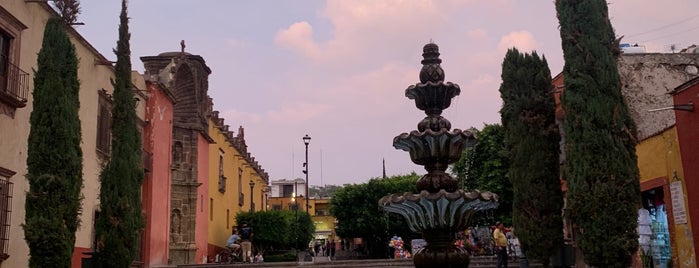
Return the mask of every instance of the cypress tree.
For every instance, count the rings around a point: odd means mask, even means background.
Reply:
[[[77,73],[78,63],[74,47],[69,38],[62,20],[58,18],[49,18],[46,24],[42,45],[38,55],[37,69],[34,76],[33,108],[30,118],[31,127],[28,139],[27,174],[29,189],[26,195],[24,233],[30,252],[29,267],[70,267],[75,241],[75,233],[80,224],[82,176],[81,126],[78,113],[79,107],[79,82]]]
[[[54,3],[58,12],[62,18],[67,24],[71,24],[77,22],[77,17],[81,11],[80,4],[79,0],[55,0]]]
[[[523,251],[528,258],[539,260],[546,268],[549,264],[549,259],[563,244],[563,228],[562,217],[563,199],[559,179],[559,144],[560,138],[555,121],[555,106],[552,92],[551,75],[545,58],[540,58],[536,52],[524,55],[514,48],[507,51],[502,67],[500,93],[503,100],[501,115],[505,136],[506,149],[510,152],[510,165],[508,176],[512,183],[514,195],[513,204],[513,223]]]
[[[109,162],[101,174],[100,203],[101,213],[97,221],[96,233],[98,238],[98,262],[100,267],[115,267],[119,268],[128,267],[137,255],[137,248],[139,237],[139,232],[143,227],[144,223],[141,207],[140,187],[144,176],[141,158],[141,140],[137,125],[137,119],[135,111],[136,105],[131,80],[131,68],[127,8],[126,1],[123,0],[120,18],[119,38],[115,52],[117,59],[115,67],[115,78],[112,82],[114,88],[112,118],[112,140],[111,157]]]
[[[640,205],[639,173],[635,151],[636,139],[636,129],[622,95],[616,60],[619,49],[608,14],[607,2],[603,0],[557,0],[556,5],[565,63],[563,71],[566,89],[562,96],[562,105],[565,112],[564,130],[566,135],[565,147],[566,161],[563,174],[568,183],[568,208],[565,212],[572,221],[577,246],[581,249],[587,264],[599,267],[630,267],[631,257],[638,247],[637,221],[637,209]]]

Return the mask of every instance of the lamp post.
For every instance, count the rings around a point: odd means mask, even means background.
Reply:
[[[308,194],[309,196],[308,189],[309,185],[308,178],[308,146],[310,142],[311,138],[307,133],[302,139],[305,145],[305,162],[303,166],[305,168],[303,172],[306,177],[305,190],[305,194],[306,212],[309,213],[309,201]]]
[[[255,182],[252,180],[251,179],[249,183],[251,191],[250,196],[250,213],[252,214],[254,212],[253,195],[253,189],[255,185]]]

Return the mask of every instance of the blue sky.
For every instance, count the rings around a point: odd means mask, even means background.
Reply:
[[[186,52],[203,56],[212,71],[209,80],[209,94],[214,100],[214,109],[220,111],[233,130],[243,125],[249,150],[273,179],[303,177],[304,146],[301,139],[306,133],[313,137],[309,147],[310,185],[359,183],[382,175],[382,158],[386,161],[387,175],[425,173],[422,167],[411,163],[408,153],[392,148],[394,136],[413,130],[424,116],[403,93],[407,87],[418,82],[422,46],[432,40],[439,45],[447,80],[460,85],[462,92],[442,114],[452,122],[453,128],[465,129],[498,122],[501,103],[499,96],[500,67],[507,48],[515,47],[524,52],[536,51],[546,57],[553,75],[561,71],[563,64],[555,7],[552,0],[297,0],[243,0],[239,1],[219,0],[131,0],[129,6],[133,68],[142,72],[143,66],[139,57],[180,50],[180,40],[186,40]],[[699,0],[644,1],[632,0],[610,1],[610,16],[617,35],[625,35],[624,41],[645,46],[648,52],[669,52],[671,43],[683,48],[699,42]],[[86,24],[75,28],[109,59],[116,59],[111,50],[116,45],[120,0],[104,1],[81,1],[82,13],[78,20]]]

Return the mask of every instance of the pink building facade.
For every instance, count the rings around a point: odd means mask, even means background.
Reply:
[[[146,89],[149,97],[146,102],[146,126],[144,130],[143,150],[146,173],[142,188],[142,199],[143,207],[146,217],[146,222],[142,238],[142,259],[145,267],[150,267],[168,264],[169,254],[168,250],[170,223],[170,203],[171,179],[170,170],[172,161],[171,156],[172,132],[174,96],[167,88],[160,85],[155,81],[146,81]]]

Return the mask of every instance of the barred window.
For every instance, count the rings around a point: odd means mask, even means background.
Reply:
[[[10,179],[16,172],[0,167],[0,263],[8,258],[9,259],[8,250],[10,235],[10,224],[12,192],[13,184]]]
[[[105,90],[101,89],[99,92],[97,120],[97,130],[96,149],[100,152],[106,155],[110,155],[111,135],[111,109],[112,103],[111,98]]]

